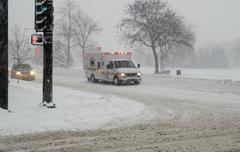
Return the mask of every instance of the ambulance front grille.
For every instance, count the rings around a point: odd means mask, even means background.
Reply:
[[[127,76],[137,76],[137,73],[129,73],[127,74],[125,75]]]

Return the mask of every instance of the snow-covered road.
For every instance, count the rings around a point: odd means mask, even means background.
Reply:
[[[7,138],[1,138],[0,143],[2,142],[2,149],[10,151],[35,151],[62,151],[66,152],[81,151],[119,151],[128,152],[169,151],[202,151],[206,152],[221,151],[240,151],[240,82],[225,80],[206,80],[168,76],[163,76],[147,74],[143,76],[143,82],[139,85],[134,85],[114,86],[110,84],[98,83],[94,84],[87,82],[82,71],[74,70],[54,69],[54,81],[55,87],[62,86],[76,91],[93,92],[105,96],[112,95],[127,100],[134,100],[143,104],[147,109],[155,114],[153,119],[144,123],[107,130],[97,130],[82,132],[55,132],[22,136]],[[41,78],[39,78],[33,83],[41,83]],[[9,142],[13,146],[3,146],[8,144]],[[39,139],[47,139],[44,142]]]
[[[61,69],[55,69],[55,84],[83,91],[94,92],[105,95],[111,94],[123,98],[127,98],[144,103],[148,110],[153,111],[158,113],[157,118],[161,121],[166,121],[178,119],[189,120],[194,119],[202,119],[212,117],[211,119],[222,119],[236,116],[236,112],[240,112],[240,83],[232,81],[210,80],[206,80],[186,78],[166,76],[152,75],[151,74],[143,75],[143,82],[139,85],[134,85],[114,86],[110,84],[99,83],[93,84],[86,81],[82,72],[74,70],[64,74]]]

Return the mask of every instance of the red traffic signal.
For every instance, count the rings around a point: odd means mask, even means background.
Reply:
[[[41,34],[33,34],[31,37],[31,44],[34,45],[43,45],[43,35]]]

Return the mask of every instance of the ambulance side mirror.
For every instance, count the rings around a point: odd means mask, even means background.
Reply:
[[[141,67],[140,64],[137,64],[137,67],[140,68]]]

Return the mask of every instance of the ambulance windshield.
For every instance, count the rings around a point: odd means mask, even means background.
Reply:
[[[117,60],[119,61],[114,61],[114,65],[116,69],[121,68],[136,68],[136,67],[131,60]]]

